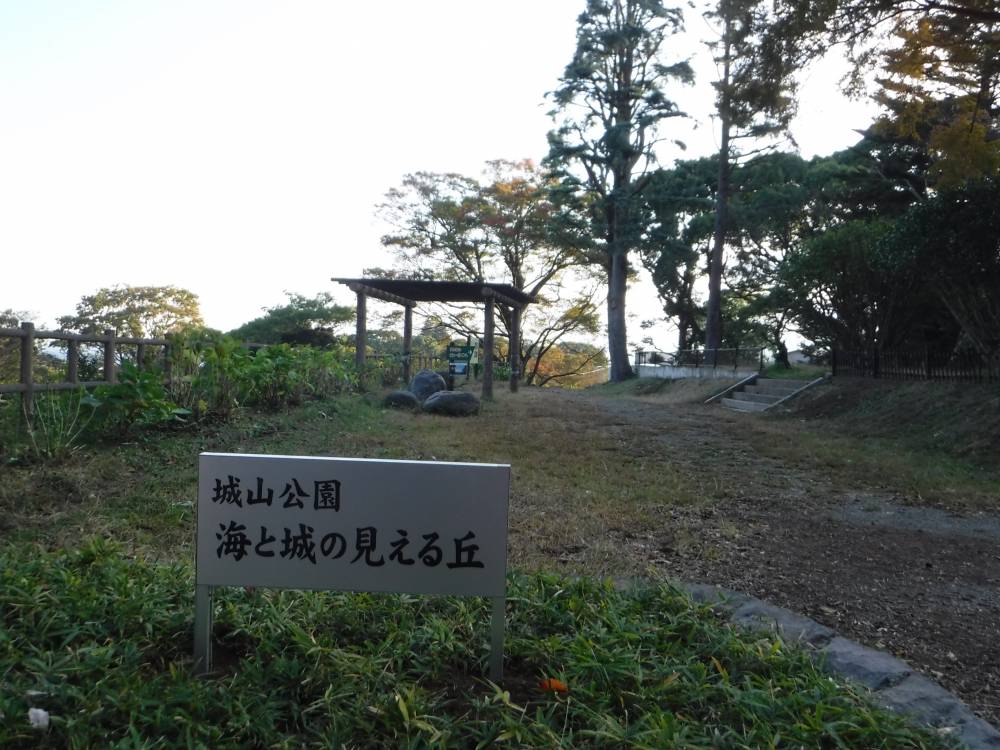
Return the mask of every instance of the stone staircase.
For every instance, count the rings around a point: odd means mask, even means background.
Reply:
[[[817,381],[756,377],[754,380],[743,383],[720,400],[723,406],[730,409],[740,411],[763,411],[794,394],[812,385]]]

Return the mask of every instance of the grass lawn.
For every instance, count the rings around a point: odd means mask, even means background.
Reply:
[[[507,393],[473,419],[455,420],[381,410],[370,400],[347,396],[273,414],[245,413],[228,423],[138,434],[131,443],[92,448],[61,464],[0,468],[0,747],[610,747],[887,747],[942,747],[944,741],[869,706],[865,697],[817,672],[804,654],[769,636],[735,631],[664,583],[620,593],[603,576],[650,572],[626,557],[619,540],[632,529],[644,528],[671,507],[695,507],[712,493],[662,453],[621,452],[621,432],[557,410],[540,393],[527,391],[514,423]],[[217,674],[204,680],[190,677],[196,455],[201,451],[219,451],[509,462],[513,468],[506,678],[502,687],[486,682],[488,608],[483,600],[337,593],[224,590],[217,593]],[[46,733],[28,727],[28,708],[49,710],[52,724]],[[541,690],[538,683],[551,677],[566,684],[567,692]]]
[[[502,687],[485,681],[487,607],[481,600],[361,594],[226,590],[221,592],[216,632],[223,669],[207,680],[189,676],[192,575],[188,566],[130,561],[117,546],[95,541],[73,552],[24,555],[10,548],[0,559],[0,600],[4,625],[0,640],[0,747],[350,747],[354,748],[511,747],[519,748],[814,747],[912,748],[941,746],[934,737],[909,729],[901,719],[870,708],[862,698],[818,673],[804,655],[774,639],[737,633],[666,585],[619,594],[608,584],[542,575],[511,576],[507,628],[507,675]],[[27,724],[29,706],[49,711],[52,725],[44,735]],[[554,678],[556,690],[540,690],[538,682]]]

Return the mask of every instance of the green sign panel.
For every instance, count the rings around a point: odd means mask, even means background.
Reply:
[[[473,345],[460,345],[452,344],[447,347],[447,358],[450,363],[459,362],[463,362],[471,364],[476,361],[476,353],[477,347]]]

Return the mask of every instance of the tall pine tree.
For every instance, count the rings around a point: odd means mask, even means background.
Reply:
[[[562,180],[562,188],[590,208],[597,248],[596,256],[607,275],[608,344],[611,380],[618,381],[633,375],[627,352],[625,303],[630,251],[636,247],[643,230],[641,197],[656,159],[653,150],[658,126],[663,120],[681,115],[677,105],[665,96],[664,89],[671,81],[692,81],[692,72],[686,61],[665,65],[661,61],[667,39],[682,29],[682,14],[678,9],[666,8],[661,0],[588,0],[586,11],[579,16],[576,52],[552,96],[557,106],[552,115],[558,119],[558,128],[549,134],[550,152],[546,162]]]
[[[721,311],[725,244],[729,220],[729,205],[732,195],[731,175],[734,165],[749,152],[759,152],[761,146],[786,129],[794,113],[794,57],[789,51],[794,41],[789,37],[771,33],[774,19],[768,10],[771,4],[760,0],[720,0],[706,16],[718,25],[719,37],[712,45],[720,72],[719,80],[715,83],[717,110],[720,134],[714,232],[709,263],[709,292],[705,336],[706,349],[719,349],[722,340]]]

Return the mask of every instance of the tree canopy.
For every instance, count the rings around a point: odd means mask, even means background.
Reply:
[[[390,190],[378,210],[393,230],[382,238],[383,244],[395,251],[397,266],[388,272],[395,276],[473,281],[504,281],[536,298],[536,302],[527,308],[521,321],[520,354],[526,384],[534,382],[544,359],[556,345],[577,333],[595,334],[599,327],[593,290],[586,283],[587,226],[573,209],[552,200],[552,179],[530,161],[488,161],[482,180],[462,175],[421,172],[405,176],[401,187]],[[478,315],[466,306],[437,305],[430,308],[430,326],[461,337],[481,335]],[[510,334],[513,312],[499,306],[500,329]],[[369,269],[366,273],[387,273],[382,269]]]
[[[59,317],[59,324],[63,329],[85,333],[101,333],[105,330],[114,330],[117,336],[157,338],[186,327],[203,325],[197,295],[187,290],[171,286],[127,286],[122,285],[99,289],[95,294],[84,296],[77,305],[75,314]]]
[[[333,343],[335,329],[341,324],[354,320],[355,311],[352,307],[336,305],[330,293],[322,292],[311,298],[295,293],[287,293],[288,303],[265,309],[265,314],[246,323],[230,332],[230,335],[242,341],[267,344],[290,343],[324,346]]]
[[[943,189],[959,187],[967,180],[990,177],[1000,166],[1000,8],[994,0],[837,0],[779,0],[773,35],[777,38],[798,39],[802,57],[819,57],[832,44],[843,45],[854,65],[847,89],[859,95],[866,90],[871,72],[875,72],[876,99],[885,107],[874,128],[892,137],[920,142],[929,153],[931,164],[927,180]]]

